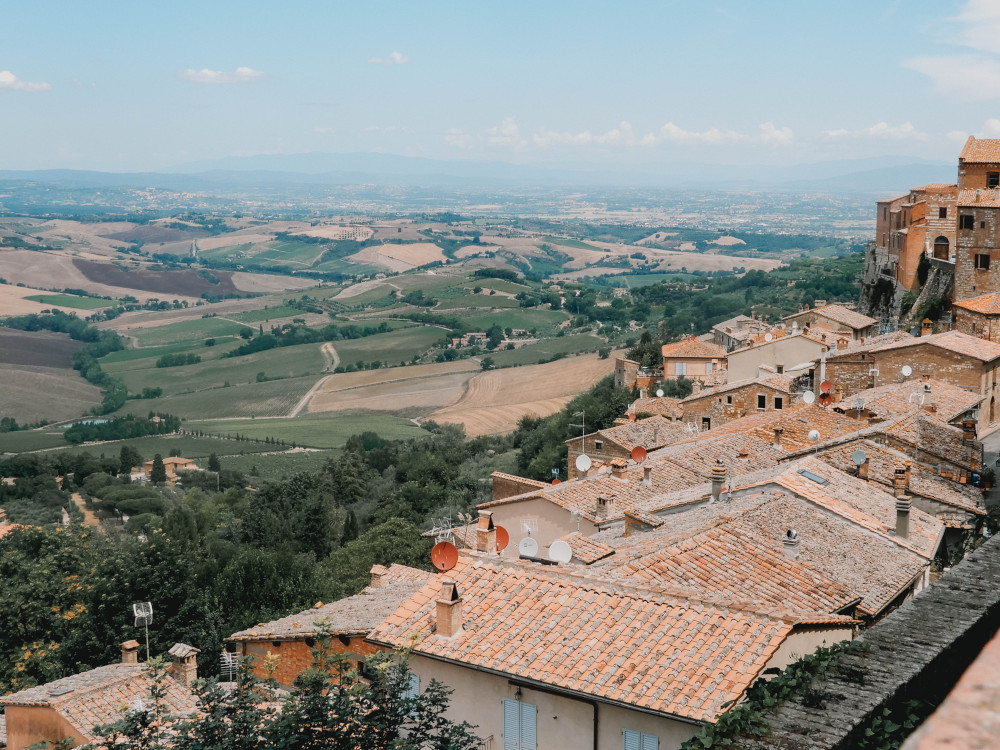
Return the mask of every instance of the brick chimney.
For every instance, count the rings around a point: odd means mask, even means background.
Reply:
[[[183,685],[190,687],[197,677],[197,655],[201,651],[192,646],[176,642],[167,653],[173,658],[169,670],[173,678]]]
[[[909,493],[910,489],[911,477],[912,463],[910,460],[906,460],[904,466],[905,466],[904,477],[904,488],[906,493]]]
[[[799,555],[799,547],[800,541],[797,532],[792,529],[788,529],[782,537],[783,547],[783,552],[784,556],[790,559],[797,559]]]
[[[607,516],[608,512],[612,505],[613,501],[603,495],[599,495],[597,499],[597,506],[594,514],[599,518],[604,518]]]
[[[864,480],[868,480],[869,472],[869,468],[870,462],[866,455],[864,462],[858,466],[858,470],[857,474],[858,478]]]
[[[781,448],[781,444],[783,431],[783,428],[777,427],[773,429],[774,435],[774,442],[773,444],[775,448]]]
[[[141,645],[135,640],[129,640],[121,643],[121,649],[122,663],[127,664],[138,664],[138,651]]]
[[[650,487],[652,483],[651,478],[652,469],[648,466],[645,466],[643,471],[643,475],[642,484]]]
[[[716,464],[712,470],[711,487],[712,496],[714,501],[719,501],[722,489],[726,479],[726,469],[721,459],[717,459]]]
[[[920,337],[928,336],[933,334],[933,323],[926,317],[921,323],[921,328]]]
[[[370,571],[370,588],[380,588],[382,585],[382,579],[388,572],[388,568],[379,564],[375,564]]]
[[[452,579],[442,579],[441,595],[436,604],[436,634],[446,638],[454,637],[462,632],[462,600],[457,589],[456,582]]]
[[[962,422],[963,440],[963,444],[967,446],[974,444],[976,439],[977,423],[975,420],[965,420]]]
[[[480,510],[476,533],[476,550],[490,554],[496,554],[497,550],[496,532],[496,528],[492,520],[492,511]]]
[[[897,497],[896,504],[896,524],[895,535],[899,538],[905,539],[909,537],[909,527],[911,504],[910,498],[905,496]]]
[[[906,493],[906,468],[897,465],[894,470],[893,485],[893,490],[894,496],[898,499],[904,497]]]
[[[619,458],[611,459],[611,472],[614,477],[623,478],[628,464],[624,459]]]

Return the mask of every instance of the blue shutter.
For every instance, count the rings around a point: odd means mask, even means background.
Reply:
[[[420,694],[420,678],[418,674],[412,673],[409,676],[409,684],[404,694],[404,698],[417,698]]]
[[[658,736],[643,733],[641,736],[641,750],[658,750]]]
[[[536,731],[536,724],[537,708],[534,704],[520,703],[520,716],[521,720],[520,731],[520,750],[536,750],[537,746]]]
[[[519,702],[514,700],[503,699],[503,750],[521,750],[520,745],[520,729]]]
[[[623,750],[642,750],[641,745],[640,733],[634,730],[623,729]]]

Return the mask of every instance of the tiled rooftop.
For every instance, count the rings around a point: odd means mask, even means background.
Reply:
[[[758,377],[734,381],[701,390],[692,394],[681,401],[682,404],[692,402],[703,398],[721,395],[739,388],[750,386],[765,386],[787,394],[791,392],[793,379],[783,374],[772,373]]]
[[[590,564],[614,554],[615,549],[595,541],[590,537],[584,536],[578,531],[561,537],[561,540],[569,544],[573,552],[573,559],[584,564]]]
[[[775,429],[781,428],[781,451],[787,453],[814,446],[807,436],[812,429],[820,431],[822,441],[857,430],[857,424],[853,420],[845,419],[843,415],[816,405],[798,404],[790,408],[750,415],[727,423],[700,435],[698,439],[710,439],[718,435],[740,433],[754,436],[761,442],[770,444],[775,441]]]
[[[952,303],[954,307],[959,307],[974,312],[982,314],[993,315],[1000,314],[1000,293],[992,293]]]
[[[846,354],[853,355],[858,353],[871,351],[887,345],[902,342],[913,342],[917,339],[906,331],[899,330],[888,333],[870,337],[860,340],[851,340],[846,348],[832,349],[828,355],[828,361],[832,358]]]
[[[725,348],[710,342],[702,341],[691,337],[681,341],[664,345],[662,349],[662,357],[667,358],[689,357],[713,359],[715,358],[724,359],[727,355]]]
[[[632,408],[636,414],[655,414],[669,418],[680,419],[683,414],[683,410],[680,404],[680,399],[665,397],[648,397],[636,399],[633,403]]]
[[[865,315],[836,304],[830,304],[786,316],[783,320],[790,321],[808,314],[814,314],[855,329],[863,329],[878,323],[878,321]]]
[[[971,163],[1000,163],[1000,139],[976,139],[973,135],[969,137],[959,156],[960,161]]]
[[[891,383],[855,393],[834,405],[834,411],[853,410],[859,399],[864,401],[864,410],[885,419],[912,413],[920,406],[916,398],[911,399],[915,393],[922,398],[922,406],[925,411],[932,405],[938,418],[949,421],[978,406],[981,399],[979,395],[963,388],[945,382],[932,379],[924,380],[915,379],[900,383]]]
[[[794,626],[788,619],[684,600],[645,588],[618,585],[541,566],[490,562],[483,559],[462,558],[450,574],[462,598],[464,629],[450,639],[433,633],[435,605],[442,585],[430,582],[372,633],[369,640],[393,646],[409,644],[418,637],[415,653],[448,659],[545,684],[696,721],[710,721],[753,682]]]
[[[365,634],[375,627],[404,601],[435,576],[431,573],[400,565],[392,565],[383,575],[379,588],[367,587],[358,594],[349,597],[234,633],[228,640],[242,641],[296,639],[316,636],[321,629],[333,635]]]
[[[963,207],[975,207],[1000,208],[1000,189],[992,188],[994,189],[964,189],[959,192],[958,201],[958,206]]]
[[[10,706],[49,706],[56,710],[83,736],[94,739],[93,728],[98,725],[110,723],[122,718],[124,708],[134,706],[140,701],[148,701],[152,682],[146,674],[146,664],[112,664],[1,697],[0,704]],[[192,715],[196,710],[196,703],[191,691],[172,678],[164,682],[166,690],[163,700],[169,713],[179,716]]]
[[[598,431],[605,439],[616,443],[627,450],[640,446],[650,450],[670,444],[681,438],[689,435],[686,425],[680,422],[674,422],[662,416],[657,415],[607,429]],[[572,446],[575,440],[578,444],[579,438],[574,438],[566,442]]]
[[[908,347],[927,346],[933,346],[985,362],[990,362],[1000,357],[1000,344],[956,331],[949,331],[916,338],[912,338],[876,347],[871,351],[882,352]]]

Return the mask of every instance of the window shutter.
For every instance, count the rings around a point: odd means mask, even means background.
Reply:
[[[627,729],[623,729],[623,746],[624,750],[642,750],[641,746],[640,733],[636,731]]]
[[[641,750],[658,750],[658,736],[643,733],[641,736]]]
[[[519,702],[508,699],[503,699],[503,750],[520,750],[520,727]]]
[[[420,693],[420,676],[412,672],[409,676],[409,684],[404,695],[404,698],[417,698]]]
[[[535,705],[526,703],[520,703],[520,716],[521,720],[520,733],[520,750],[536,750],[537,746],[536,733],[536,723],[537,709]]]

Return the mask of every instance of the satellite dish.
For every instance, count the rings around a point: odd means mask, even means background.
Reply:
[[[773,339],[773,335],[770,333],[766,333],[764,336],[764,341],[767,342],[771,342]]]
[[[495,527],[496,535],[496,544],[498,552],[503,551],[509,544],[510,539],[508,531],[503,527],[498,525]]]
[[[832,397],[829,392],[825,392],[820,394],[819,401],[820,405],[824,406],[828,406],[833,401]]]
[[[641,446],[637,446],[632,449],[631,454],[630,454],[633,461],[640,463],[644,462],[647,456],[647,452],[645,448]]]
[[[814,443],[818,442],[820,438],[820,432],[814,429],[809,431],[808,436],[809,440]]]
[[[553,561],[563,563],[570,562],[572,555],[572,548],[567,542],[560,540],[556,540],[549,546],[549,559]]]
[[[803,402],[808,405],[814,403],[816,399],[815,393],[811,391],[805,391],[803,394]]]
[[[656,392],[656,396],[659,397],[663,397],[664,393],[663,389],[658,389]]]
[[[561,480],[557,478],[554,478],[551,482],[552,485],[557,485],[561,483]]]
[[[832,383],[828,380],[824,380],[820,385],[821,392],[827,392],[831,391],[832,387]]]
[[[867,457],[864,451],[859,449],[853,452],[851,457],[854,464],[858,466],[862,465],[867,461]]]
[[[437,543],[432,549],[431,552],[432,565],[440,571],[446,571],[454,568],[458,560],[458,551],[453,543],[445,541]]]
[[[532,537],[525,537],[520,542],[518,546],[519,555],[522,557],[536,557],[538,550],[538,544]]]
[[[576,458],[575,465],[576,469],[580,472],[586,472],[592,467],[592,460],[585,454],[581,454]]]
[[[904,365],[901,369],[901,372],[904,377],[909,377],[913,373],[912,367],[908,365]]]

